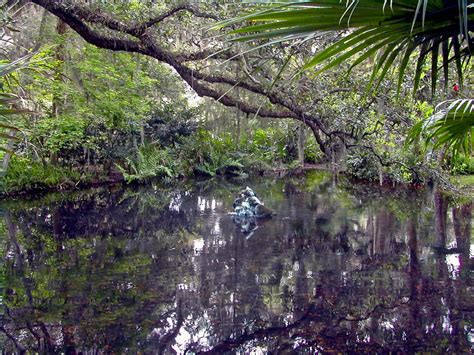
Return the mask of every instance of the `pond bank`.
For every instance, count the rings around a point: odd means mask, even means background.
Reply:
[[[84,190],[88,189],[113,185],[121,186],[134,185],[145,185],[153,181],[159,181],[163,179],[159,178],[154,178],[128,183],[120,172],[114,171],[112,174],[83,180],[76,181],[67,180],[54,186],[43,186],[8,192],[0,192],[0,199],[17,198],[25,197],[27,198],[46,194],[52,192],[67,192]],[[299,166],[295,168],[276,168],[240,175],[218,175],[219,177],[240,179],[244,180],[252,176],[260,176],[279,177],[290,176],[295,177],[302,176],[309,171],[317,171],[334,172],[330,164],[306,164],[303,166]],[[451,177],[452,188],[448,188],[446,192],[474,197],[474,175],[460,175]],[[383,186],[390,188],[401,187],[415,190],[419,190],[425,188],[427,184],[403,184],[394,182],[384,181]],[[172,179],[167,179],[174,182],[198,179],[211,179],[215,177],[209,176],[192,175],[194,176],[176,177]],[[355,183],[362,183],[377,186],[381,186],[379,183],[355,178],[343,172],[339,172],[338,175],[345,176]]]
[[[73,178],[65,175],[59,179],[58,183],[48,186],[46,182],[34,184],[34,187],[29,187],[12,191],[6,191],[0,192],[0,199],[10,198],[27,197],[38,194],[42,195],[51,192],[61,192],[74,191],[111,185],[145,185],[153,181],[163,180],[163,178],[157,177],[140,180],[136,180],[132,182],[127,182],[124,176],[121,172],[114,170],[110,175],[98,174],[95,176],[89,176],[81,175],[79,181]],[[305,164],[305,167],[291,168],[272,168],[255,172],[242,172],[242,175],[221,173],[215,176],[238,178],[246,179],[250,176],[274,176],[279,177],[287,175],[297,176],[302,174],[306,171],[315,170],[329,171],[329,167],[324,164]],[[191,179],[212,179],[214,176],[195,173],[194,175],[188,176],[182,176],[171,178],[165,178],[165,180],[180,181]]]

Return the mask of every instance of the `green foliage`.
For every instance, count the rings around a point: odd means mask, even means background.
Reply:
[[[297,162],[287,153],[284,139],[285,135],[282,130],[274,129],[257,129],[252,134],[244,136],[238,142],[228,133],[216,136],[209,131],[201,128],[189,136],[182,136],[174,145],[165,147],[158,145],[151,145],[141,148],[136,159],[126,159],[126,165],[119,165],[119,169],[125,177],[128,182],[137,181],[148,181],[153,178],[170,178],[197,175],[211,177],[219,175],[232,176],[245,176],[249,173],[256,172],[263,172],[277,166],[289,168],[294,167]]]
[[[392,67],[398,68],[398,92],[403,82],[404,75],[412,56],[416,57],[416,69],[413,92],[417,91],[426,61],[430,54],[432,58],[431,69],[432,85],[433,93],[436,88],[439,68],[438,55],[442,56],[442,68],[446,83],[448,79],[448,68],[453,62],[462,83],[462,59],[470,56],[469,45],[471,37],[473,14],[467,0],[457,1],[424,1],[414,0],[404,1],[366,0],[358,2],[342,2],[338,0],[320,0],[316,1],[287,1],[264,10],[223,22],[219,26],[226,26],[251,20],[251,25],[232,31],[237,36],[234,41],[252,41],[258,39],[272,39],[268,44],[272,44],[285,41],[310,38],[321,31],[355,29],[355,31],[346,33],[342,38],[332,45],[314,55],[304,66],[303,70],[321,65],[317,73],[323,72],[353,58],[350,69],[374,57],[375,63],[369,86],[377,89]]]
[[[97,162],[130,155],[141,128],[150,117],[153,111],[167,99],[171,105],[182,101],[183,89],[179,83],[170,84],[173,80],[173,74],[167,69],[145,58],[126,53],[112,53],[101,50],[91,45],[83,45],[69,48],[70,62],[53,61],[49,62],[50,76],[46,77],[41,73],[33,73],[27,87],[41,110],[37,124],[32,126],[32,141],[41,156],[48,157],[52,151],[64,151],[64,155],[71,155],[67,161],[75,160],[80,162],[80,157],[71,152],[79,146],[90,149],[89,155],[93,161]],[[53,55],[55,48],[48,47],[37,55]],[[55,101],[61,103],[56,112],[51,112]],[[55,72],[59,73],[60,80]]]
[[[242,134],[238,142],[230,133],[217,135],[199,127],[200,108],[189,108],[180,87],[170,83],[170,75],[164,70],[145,61],[138,67],[129,54],[110,54],[87,45],[79,59],[70,67],[65,68],[74,79],[62,81],[45,79],[39,72],[33,72],[27,85],[40,109],[39,115],[28,129],[28,144],[18,146],[24,156],[39,158],[44,164],[37,163],[28,158],[16,159],[4,183],[4,191],[46,187],[56,184],[68,184],[68,180],[83,179],[91,171],[108,174],[97,168],[98,164],[116,166],[128,181],[148,181],[154,178],[166,179],[197,174],[210,176],[231,174],[245,176],[244,172],[261,171],[291,163],[295,160],[296,139],[295,130],[285,125],[258,129],[248,134]],[[68,102],[54,115],[50,112],[55,97]],[[61,69],[62,62],[52,60],[50,64],[52,72]],[[53,47],[40,51],[39,56],[48,57],[54,54]],[[49,167],[51,154],[55,154],[59,166]],[[148,98],[149,93],[158,94],[162,97]],[[24,174],[21,178],[17,179],[22,169]],[[88,76],[90,80],[82,80],[82,76]],[[308,156],[315,157],[314,151]],[[48,169],[51,176],[45,175]]]
[[[474,157],[470,156],[466,156],[460,155],[455,157],[454,157],[452,161],[451,162],[452,167],[450,172],[454,175],[470,175],[474,174]]]
[[[11,76],[17,71],[26,69],[32,66],[29,62],[35,53],[30,53],[14,61],[10,61],[0,62],[0,134],[0,138],[3,139],[18,141],[19,140],[16,134],[19,130],[17,126],[11,123],[11,118],[25,111],[16,106],[19,100],[17,96],[11,93],[5,91],[4,85],[5,87],[8,83],[9,76]],[[8,153],[12,153],[8,148],[0,146],[0,151]],[[5,133],[4,130],[8,130],[8,133]]]
[[[180,148],[182,156],[186,162],[186,169],[187,174],[195,174],[209,176],[214,176],[218,174],[225,174],[227,169],[232,173],[238,173],[243,166],[242,162],[243,158],[238,151],[238,147],[235,143],[230,134],[224,134],[221,136],[214,136],[209,130],[199,129],[195,135],[189,137]]]
[[[321,154],[316,144],[315,140],[310,140],[310,141],[306,143],[304,150],[304,158],[305,162],[310,163],[317,163],[321,158]]]
[[[198,174],[202,174],[212,176],[219,174],[227,169],[230,169],[236,173],[244,166],[241,163],[242,158],[237,153],[232,138],[230,134],[226,134],[214,138],[210,132],[201,130],[193,143],[196,148],[200,147],[204,148],[198,153],[197,158],[194,162],[193,170]]]
[[[371,181],[376,181],[379,176],[380,167],[376,163],[373,156],[359,152],[358,154],[350,155],[347,157],[346,164],[347,173],[352,176],[358,179],[366,180]]]
[[[158,160],[155,154],[150,154],[144,146],[152,143],[157,146],[170,144],[195,131],[199,108],[192,109],[188,107],[183,85],[169,69],[145,57],[124,53],[108,52],[82,42],[75,43],[78,39],[70,32],[60,36],[55,34],[43,48],[22,61],[30,60],[29,65],[34,70],[15,72],[15,80],[1,82],[9,89],[13,97],[15,92],[28,92],[28,104],[34,107],[33,118],[18,115],[16,123],[24,138],[13,146],[13,150],[23,157],[12,161],[11,169],[2,179],[2,191],[14,191],[49,187],[56,185],[70,185],[69,180],[84,180],[92,171],[99,179],[111,173],[115,163],[124,166],[128,160],[130,167],[129,173],[147,177],[151,175],[174,175],[170,159],[166,159],[166,150],[158,149]],[[0,71],[18,67],[23,62],[18,61],[0,67]],[[7,134],[0,133],[0,138],[11,139],[12,130],[17,128],[5,125],[1,126],[11,131]],[[165,169],[161,172],[159,163],[164,160]],[[67,51],[67,56],[57,54],[60,50]],[[1,105],[0,113],[8,113]],[[144,169],[149,164],[151,171]],[[161,122],[157,124],[158,116]]]
[[[474,174],[470,175],[464,175],[454,176],[452,179],[457,186],[469,192],[471,196],[474,196]],[[472,200],[471,199],[470,200],[468,196],[468,201]]]
[[[53,187],[62,187],[64,188],[73,186],[78,183],[81,179],[87,180],[85,177],[69,168],[50,166],[45,166],[38,162],[32,161],[27,158],[16,156],[11,159],[10,167],[7,172],[0,181],[0,191],[4,193],[9,192],[15,192],[25,190],[43,189]]]
[[[148,181],[153,178],[162,177],[176,177],[178,170],[178,162],[172,154],[171,149],[162,149],[155,146],[147,146],[141,148],[138,152],[136,160],[133,160],[127,157],[127,162],[130,172],[129,172],[118,164],[117,166],[124,176],[127,182],[142,181]]]
[[[27,68],[28,62],[33,56],[35,53],[32,52],[17,59],[13,61],[10,61],[0,62],[0,77],[4,77],[18,70],[24,69]]]
[[[8,88],[12,93],[24,90],[31,99],[34,116],[20,120],[20,129],[25,139],[15,144],[13,150],[33,164],[46,168],[76,174],[82,179],[91,171],[101,176],[116,175],[116,165],[128,181],[148,181],[153,178],[167,179],[198,174],[210,176],[259,172],[269,169],[296,167],[298,156],[301,123],[276,120],[248,124],[252,119],[239,116],[235,126],[236,132],[229,133],[229,119],[217,124],[217,115],[201,115],[201,107],[189,108],[187,89],[170,69],[149,58],[133,53],[105,51],[85,43],[71,30],[62,35],[49,33],[43,41],[48,43],[35,56],[41,63],[41,70],[17,73]],[[253,21],[249,27],[236,30],[237,40],[276,38],[276,42],[315,35],[315,31],[354,28],[354,32],[344,32],[342,39],[318,53],[308,65],[316,65],[321,73],[320,81],[303,79],[300,96],[287,98],[305,108],[304,112],[318,117],[330,135],[322,134],[322,141],[337,159],[344,159],[343,139],[351,150],[347,168],[355,176],[375,180],[380,172],[399,181],[409,180],[413,174],[406,162],[419,163],[419,156],[410,157],[398,149],[409,121],[402,109],[394,108],[394,90],[362,107],[363,93],[345,89],[367,85],[389,90],[393,83],[381,82],[395,64],[401,64],[399,82],[409,69],[408,63],[416,56],[423,59],[414,71],[421,77],[426,70],[426,56],[437,53],[442,57],[441,68],[447,65],[445,55],[464,54],[465,38],[452,36],[423,38],[420,31],[436,35],[439,28],[451,28],[458,18],[448,20],[437,27],[432,24],[440,16],[433,13],[442,5],[438,1],[426,4],[426,9],[418,9],[415,2],[389,4],[378,0],[347,4],[329,0],[312,2],[290,2],[231,22],[246,20]],[[135,21],[148,14],[148,7],[138,0],[129,6],[111,3],[100,5],[124,21]],[[306,162],[317,163],[323,154],[312,136],[305,145],[304,158]],[[263,85],[276,71],[283,58],[277,56],[268,65],[268,77],[256,71],[251,73]],[[380,163],[364,150],[356,151],[368,141],[370,148],[387,162],[398,161],[397,168]],[[327,70],[340,64],[358,76],[341,78]],[[20,182],[27,186],[36,186],[30,174],[40,175],[39,171],[30,168]],[[375,58],[375,68],[372,76],[364,65],[370,57]],[[315,92],[328,92],[327,87],[341,88],[341,92],[319,97]],[[255,105],[256,97],[240,90],[239,95]],[[416,53],[425,42],[433,45],[422,56]],[[288,60],[290,66],[301,66],[300,57]],[[278,95],[279,85],[273,82],[269,89]],[[419,111],[427,112],[430,108],[428,104],[420,104]],[[153,11],[161,10],[167,5],[157,4]],[[218,73],[229,74],[228,68],[220,68]],[[409,38],[405,40],[407,24],[410,29]],[[160,35],[169,34],[164,26]],[[468,38],[469,33],[457,29]],[[255,65],[250,57],[249,66]],[[49,177],[50,181],[63,181]]]
[[[191,146],[184,149],[191,151],[197,157],[196,164],[197,169],[211,175],[217,174],[229,167],[234,173],[238,173],[240,169],[245,172],[262,172],[272,167],[284,166],[284,164],[293,161],[293,157],[288,155],[288,140],[284,130],[280,129],[270,128],[264,129],[260,128],[247,135],[242,136],[239,142],[236,142],[229,133],[218,136],[214,136],[211,132],[201,130],[191,143]]]
[[[398,96],[410,69],[414,70],[413,92],[417,93],[422,79],[426,76],[430,81],[433,97],[436,92],[440,71],[444,79],[445,89],[447,93],[450,71],[455,71],[462,88],[465,72],[469,74],[474,14],[472,5],[468,0],[424,1],[419,0],[401,1],[367,0],[355,2],[342,2],[334,0],[283,2],[268,5],[265,1],[256,2],[261,6],[254,12],[222,22],[216,27],[222,27],[245,23],[244,27],[233,30],[231,41],[248,42],[256,49],[287,41],[298,43],[306,41],[325,31],[351,30],[342,33],[341,38],[325,48],[316,51],[298,73],[314,67],[316,76],[336,67],[346,67],[348,75],[368,62],[373,62],[373,69],[367,84],[367,92],[382,92],[384,79],[388,79],[393,71],[397,72],[395,80]],[[409,141],[414,143],[421,134],[434,148],[447,147],[456,155],[460,152],[468,154],[472,151],[473,137],[472,100],[455,100],[448,108],[440,109],[425,122],[420,122],[410,133]],[[374,175],[371,168],[362,165],[366,157],[353,154],[348,163],[349,170],[366,177]],[[403,161],[395,175],[403,180],[409,175]],[[397,140],[383,136],[384,146],[394,148]],[[349,131],[363,132],[363,125],[353,124]],[[264,45],[255,45],[255,40],[265,40]],[[378,149],[381,144],[377,141],[372,147]]]
[[[409,144],[417,141],[419,137],[425,136],[425,146],[431,146],[435,149],[440,148],[450,149],[455,157],[462,153],[468,156],[472,151],[472,147],[474,143],[474,100],[470,99],[457,99],[459,100],[446,101],[438,105],[434,113],[428,119],[418,122],[409,133],[407,140]]]
[[[85,132],[86,122],[76,117],[68,115],[64,115],[58,117],[55,119],[41,121],[36,128],[35,134],[38,135],[38,139],[43,139],[45,143],[43,147],[49,152],[56,153],[63,150],[73,150],[83,146],[87,146],[86,141]]]
[[[201,107],[189,107],[187,100],[182,99],[171,102],[166,102],[154,107],[149,119],[145,123],[145,127],[146,133],[152,143],[164,145],[173,145],[181,142],[183,138],[191,135],[200,127],[199,120],[201,117]]]
[[[275,160],[283,162],[287,162],[291,161],[293,157],[288,157],[288,148],[291,143],[288,139],[294,137],[289,137],[283,129],[273,128],[269,128],[267,129],[258,129],[254,132],[252,137],[249,137],[250,143],[250,151],[256,154],[259,154],[261,159],[268,163],[270,163]],[[245,145],[245,142],[241,143]]]

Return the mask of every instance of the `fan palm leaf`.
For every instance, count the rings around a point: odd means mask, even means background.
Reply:
[[[434,114],[426,120],[420,122],[411,129],[408,139],[408,143],[412,143],[421,136],[425,136],[425,145],[432,144],[433,148],[446,147],[453,151],[454,155],[461,153],[468,154],[472,153],[474,141],[474,99],[459,99],[445,101],[438,105]]]
[[[457,73],[459,83],[463,82],[463,67],[468,64],[473,43],[470,31],[473,31],[474,8],[472,0],[350,0],[346,2],[338,0],[281,1],[269,8],[220,23],[219,26],[227,26],[250,20],[250,25],[232,31],[232,41],[249,41],[272,38],[272,42],[293,40],[297,38],[306,38],[322,31],[343,30],[352,29],[337,42],[314,55],[304,66],[302,70],[317,67],[318,74],[352,58],[353,62],[351,69],[372,57],[376,58],[372,76],[368,89],[376,89],[393,67],[398,67],[398,79],[397,90],[401,89],[406,70],[412,57],[416,57],[414,92],[418,89],[425,64],[431,56],[431,86],[434,93],[438,79],[438,72],[442,71],[445,83],[448,83],[449,67],[452,63]],[[441,54],[441,65],[438,61]],[[254,1],[259,4],[264,1]]]

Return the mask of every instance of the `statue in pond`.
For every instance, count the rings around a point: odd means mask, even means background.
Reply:
[[[238,196],[235,200],[233,204],[234,211],[236,216],[243,218],[250,217],[261,218],[265,218],[272,217],[275,213],[273,210],[265,206],[259,199],[255,193],[251,188],[247,187],[240,192]]]
[[[256,229],[258,229],[258,221],[270,218],[276,213],[273,210],[265,206],[260,200],[252,189],[248,187],[241,191],[233,203],[234,213],[233,221],[240,227],[242,233],[247,234],[247,239],[251,237]]]

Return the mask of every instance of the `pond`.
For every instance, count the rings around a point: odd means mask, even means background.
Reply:
[[[4,352],[91,353],[277,353],[426,351],[463,353],[474,351],[474,269],[472,235],[472,200],[459,198],[446,198],[433,191],[418,192],[352,184],[323,173],[315,172],[299,178],[259,178],[242,181],[216,181],[186,182],[173,187],[154,185],[125,188],[113,187],[68,194],[53,194],[34,200],[3,202],[0,243],[2,254],[0,349]],[[245,186],[251,186],[263,202],[278,213],[273,218],[253,223],[235,223],[231,214],[233,198]]]

